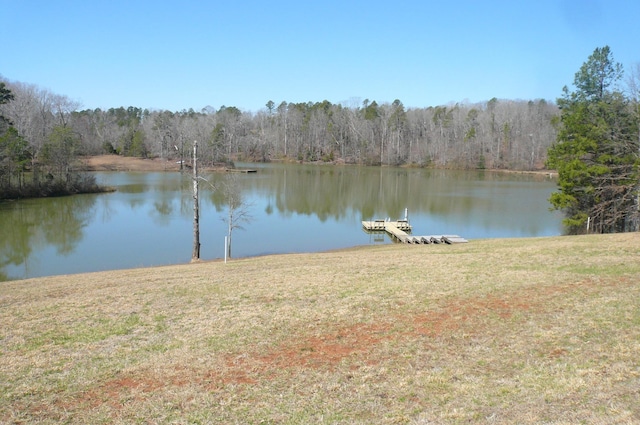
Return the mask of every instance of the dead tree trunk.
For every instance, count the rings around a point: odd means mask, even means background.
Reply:
[[[200,257],[199,227],[199,194],[198,187],[199,183],[198,179],[197,162],[197,141],[194,141],[193,152],[193,191],[194,207],[193,234],[194,238],[193,242],[192,261],[198,261]]]

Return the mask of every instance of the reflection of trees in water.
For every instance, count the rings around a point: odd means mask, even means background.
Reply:
[[[6,204],[0,204],[2,208],[3,220],[0,220],[0,234],[2,234],[2,238],[0,238],[0,280],[7,280],[10,278],[2,270],[8,265],[19,265],[25,262],[33,250],[30,242],[37,228],[33,223],[38,223],[31,220],[27,221],[24,216],[28,214],[22,209],[12,203]]]
[[[73,252],[76,245],[83,239],[83,230],[92,216],[93,208],[95,204],[95,196],[78,196],[66,198],[55,198],[47,207],[49,212],[42,226],[45,240],[47,243],[56,247],[59,254],[68,254]]]
[[[172,173],[150,173],[154,175],[153,202],[153,209],[150,215],[154,220],[155,223],[166,226],[171,223],[170,217],[177,213],[185,216],[193,214],[192,183],[190,175],[182,174],[178,176]],[[142,200],[145,202],[149,200],[147,193]]]
[[[154,195],[153,210],[151,215],[155,223],[165,226],[171,224],[171,216],[178,213],[182,216],[189,216],[193,215],[193,196],[191,187],[183,186],[179,190],[165,191],[160,191]]]
[[[522,209],[524,214],[528,211],[539,209],[539,205],[531,202],[546,202],[548,187],[539,184],[542,177],[520,174],[493,173],[489,172],[372,167],[288,165],[275,166],[259,171],[269,174],[269,178],[244,178],[245,187],[269,195],[268,209],[275,209],[285,217],[294,213],[304,215],[315,215],[322,221],[332,218],[338,220],[355,213],[358,219],[385,218],[401,218],[406,207],[411,212],[440,217],[454,216],[463,220],[479,214],[490,221],[500,221],[505,209]],[[542,190],[540,198],[530,195],[536,190]],[[512,224],[515,228],[523,226],[523,222]]]
[[[77,245],[83,239],[83,230],[93,216],[96,200],[96,195],[79,195],[67,197],[39,199],[6,203],[2,205],[2,220],[0,220],[0,232],[3,236],[0,240],[0,270],[9,265],[19,266],[25,263],[33,251],[43,246],[54,246],[59,255],[68,255],[72,253]],[[7,277],[0,274],[0,279]]]
[[[162,223],[168,223],[167,217],[171,215],[174,211],[172,200],[167,198],[162,199],[154,202],[153,205],[156,212],[158,216],[162,218],[160,221]]]
[[[408,168],[283,164],[263,165],[257,174],[237,174],[236,178],[243,192],[253,192],[266,199],[265,213],[269,215],[277,212],[283,219],[297,215],[317,217],[322,222],[331,219],[338,221],[380,218],[401,218],[406,207],[410,213],[464,222],[481,222],[486,228],[501,227],[534,233],[540,221],[531,216],[531,211],[546,211],[546,200],[552,186],[540,184],[546,177],[524,174]],[[190,216],[193,212],[191,189],[185,185],[181,188],[173,186],[169,191],[156,191],[153,196],[156,200],[153,213],[154,220],[164,222],[170,214],[178,213],[182,216]],[[213,173],[205,176],[207,184],[202,186],[201,202],[212,205],[218,213],[225,211],[226,200],[219,188],[223,186],[224,173]],[[522,211],[522,217],[512,211]],[[511,210],[506,220],[504,213]]]
[[[270,205],[285,215],[292,213],[307,215],[316,215],[322,221],[332,218],[338,220],[342,219],[351,214],[356,213],[359,219],[366,219],[375,216],[399,218],[406,207],[412,209],[425,200],[421,192],[425,177],[425,170],[388,169],[376,167],[367,167],[306,166],[268,170],[273,174],[271,180],[258,180],[252,185],[255,189],[272,193],[274,198]]]

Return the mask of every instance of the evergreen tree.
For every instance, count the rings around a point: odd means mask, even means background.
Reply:
[[[24,170],[30,156],[27,142],[19,135],[17,130],[12,125],[11,121],[5,117],[0,112],[0,199],[1,199],[13,193],[13,185],[17,186],[17,191],[22,187]],[[6,86],[4,82],[0,82],[0,105],[8,103],[14,99],[14,95]]]
[[[31,156],[27,142],[20,136],[15,128],[10,126],[4,131],[0,131],[0,199],[8,195],[13,193],[14,185],[18,191],[22,188],[24,172],[27,165],[30,160]]]
[[[0,82],[0,105],[7,103],[14,99],[14,95],[6,86],[4,82]],[[10,126],[10,121],[2,115],[0,110],[0,135]]]
[[[622,66],[614,62],[609,47],[596,49],[575,75],[574,85],[577,91],[571,92],[565,86],[563,90],[563,97],[557,100],[561,111],[561,123],[556,142],[548,151],[547,167],[558,169],[559,177],[559,191],[552,194],[550,201],[554,208],[564,211],[566,216],[565,223],[570,233],[575,234],[590,231],[605,233],[637,230],[638,224],[639,154],[637,116],[633,114],[630,101],[619,91],[615,90],[615,84],[622,76]]]
[[[68,183],[72,170],[72,166],[78,155],[78,150],[80,146],[80,138],[71,128],[62,126],[55,126],[52,131],[47,142],[43,147],[42,156],[42,160],[49,170],[50,174],[54,177],[62,180]]]

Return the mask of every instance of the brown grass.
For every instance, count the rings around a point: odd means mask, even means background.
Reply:
[[[420,246],[388,245],[318,254],[296,254],[153,268],[25,280],[0,284],[0,423],[340,423],[344,424],[537,423],[640,423],[640,234],[617,235],[473,241],[468,244]]]
[[[174,160],[170,160],[159,158],[148,158],[129,157],[117,155],[100,155],[96,156],[82,157],[83,168],[87,171],[138,171],[142,172],[161,171],[180,171],[180,164]]]

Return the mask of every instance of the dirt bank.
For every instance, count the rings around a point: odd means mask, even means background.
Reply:
[[[179,163],[173,160],[159,159],[161,158],[147,159],[121,156],[117,155],[102,155],[82,158],[85,171],[179,171],[180,167]]]

